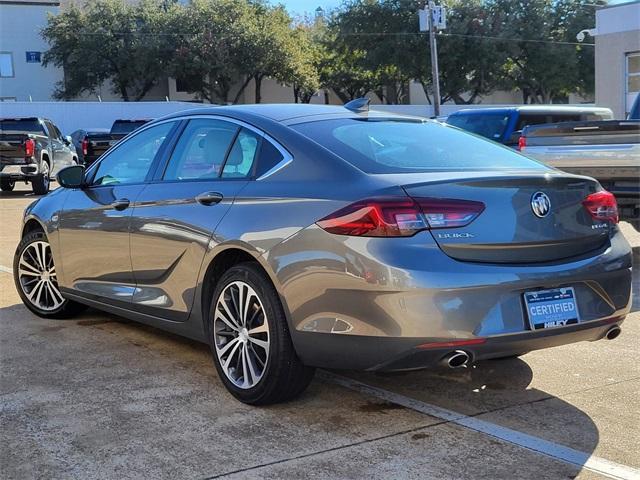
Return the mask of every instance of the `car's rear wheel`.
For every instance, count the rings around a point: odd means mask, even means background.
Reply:
[[[255,405],[271,404],[288,400],[300,394],[309,385],[315,369],[303,365],[294,350],[284,312],[276,291],[269,279],[255,263],[242,263],[231,268],[218,280],[214,293],[207,323],[207,331],[216,368],[227,389],[242,402]]]
[[[58,283],[56,270],[50,246],[46,236],[43,232],[38,231],[26,235],[19,244],[14,257],[13,269],[15,283],[19,294],[26,307],[39,316],[47,318],[67,318],[79,313],[87,307],[83,305],[69,300],[63,297]]]
[[[0,178],[0,190],[5,191],[13,191],[15,186],[15,181],[10,179],[11,178]]]
[[[48,162],[43,160],[41,167],[41,173],[36,176],[32,178],[32,189],[35,195],[44,195],[48,193],[50,188],[50,168]]]

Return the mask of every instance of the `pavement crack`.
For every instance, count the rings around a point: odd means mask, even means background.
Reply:
[[[292,461],[308,458],[353,447],[364,445],[391,438],[416,432],[449,423],[451,423],[443,420],[413,428],[404,430],[397,432],[348,444],[308,453],[264,463],[223,473],[205,477],[201,480],[211,480],[221,478],[228,476],[259,469],[266,467],[282,464]]]

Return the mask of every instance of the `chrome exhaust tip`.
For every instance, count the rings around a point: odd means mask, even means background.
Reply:
[[[616,326],[613,326],[606,332],[605,337],[606,339],[611,340],[615,339],[619,336],[621,332],[621,328],[619,326],[615,325]]]
[[[450,368],[460,368],[466,366],[470,359],[469,354],[461,350],[457,350],[447,355],[444,359],[444,363]]]

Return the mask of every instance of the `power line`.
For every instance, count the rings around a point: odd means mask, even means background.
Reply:
[[[496,36],[447,33],[439,32],[437,36],[482,39],[497,41],[551,44],[560,45],[587,46],[595,46],[594,43],[577,42],[537,39],[509,38]],[[91,36],[105,36],[110,35],[117,36],[134,35],[132,36],[155,37],[165,36],[182,37],[194,36],[206,33],[211,37],[223,38],[229,36],[222,34],[214,34],[207,32],[195,32],[183,33],[179,32],[163,33],[147,33],[130,31],[128,32],[79,32],[78,35]],[[421,36],[428,35],[428,32],[360,32],[358,33],[343,33],[337,34],[342,37],[355,36],[368,36],[372,37],[387,36],[399,37],[404,36]]]

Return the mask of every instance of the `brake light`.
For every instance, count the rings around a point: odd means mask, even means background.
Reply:
[[[614,195],[606,190],[604,190],[588,195],[582,202],[584,206],[593,218],[600,221],[609,221],[613,223],[618,223],[619,219],[617,204],[617,202]]]
[[[87,138],[85,137],[82,141],[82,142],[81,146],[83,155],[88,155],[88,147],[89,143]]]
[[[24,143],[25,157],[30,157],[34,156],[35,152],[35,144],[34,140],[29,138],[30,139],[26,139]]]
[[[327,232],[340,235],[378,237],[406,237],[414,235],[420,231],[432,228],[453,228],[468,225],[484,210],[484,203],[462,200],[426,198],[404,198],[392,197],[368,199],[353,203],[318,221],[317,224]]]
[[[526,137],[522,136],[520,136],[518,140],[518,149],[519,151],[523,151],[525,149],[526,145]]]

